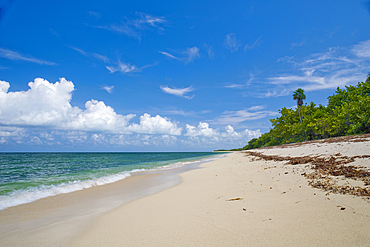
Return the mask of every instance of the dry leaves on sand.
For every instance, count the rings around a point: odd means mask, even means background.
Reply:
[[[335,193],[355,195],[356,196],[362,196],[370,198],[370,171],[364,167],[360,167],[351,165],[347,165],[358,159],[370,159],[370,155],[361,155],[349,157],[347,156],[343,156],[339,153],[327,157],[313,156],[308,156],[296,157],[272,155],[265,155],[259,152],[246,151],[245,154],[269,161],[286,161],[285,165],[311,164],[309,167],[314,171],[310,173],[302,173],[309,181],[309,183],[312,187]],[[363,181],[364,186],[357,186],[351,185],[350,180]],[[346,185],[338,185],[338,181],[339,177],[347,179]]]

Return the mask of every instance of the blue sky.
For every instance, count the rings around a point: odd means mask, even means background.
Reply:
[[[289,1],[194,1],[50,1],[0,0],[0,151],[211,151],[215,149],[243,147],[252,138],[268,131],[271,126],[269,119],[277,117],[281,107],[295,107],[292,92],[300,87],[304,89],[307,97],[306,101],[326,105],[328,96],[334,93],[336,88],[364,81],[370,70],[370,2],[365,0]]]

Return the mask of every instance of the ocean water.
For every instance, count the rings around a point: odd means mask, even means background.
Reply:
[[[219,157],[220,153],[202,152],[175,152],[171,153],[0,153],[0,210],[13,206],[31,202],[39,199],[60,194],[67,193],[83,189],[115,182],[128,177],[135,173],[146,171],[169,169],[179,166],[201,161],[207,161]]]

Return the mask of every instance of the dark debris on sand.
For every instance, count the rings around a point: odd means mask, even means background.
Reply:
[[[344,194],[348,194],[356,196],[361,196],[370,198],[370,171],[364,167],[359,167],[351,165],[347,165],[358,159],[370,159],[370,155],[360,155],[351,157],[343,156],[339,153],[329,156],[330,157],[308,156],[296,157],[272,155],[265,155],[259,152],[246,151],[245,154],[256,157],[258,159],[269,161],[286,161],[285,165],[309,164],[313,172],[309,173],[303,173],[303,175],[310,181],[308,182],[312,187],[321,189],[330,192]],[[364,182],[364,186],[353,186],[348,183],[339,186],[334,178],[343,177],[346,179],[350,179]]]

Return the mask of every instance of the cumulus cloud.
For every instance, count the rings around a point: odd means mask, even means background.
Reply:
[[[208,123],[203,122],[199,122],[198,126],[197,127],[186,124],[186,132],[185,136],[192,136],[190,137],[199,136],[210,137],[214,137],[219,135],[218,131],[211,128],[210,128]]]
[[[234,139],[238,139],[242,138],[246,136],[254,138],[254,137],[258,137],[262,133],[259,131],[261,130],[253,131],[247,129],[241,132],[236,132],[232,126],[228,125],[224,128],[225,130],[220,132],[219,130],[211,128],[209,124],[205,122],[199,122],[198,126],[197,127],[189,125],[188,123],[186,126],[186,132],[185,136],[194,137],[200,137],[215,138]]]
[[[43,60],[42,60],[28,56],[21,55],[20,53],[13,51],[12,51],[8,49],[0,48],[0,57],[16,61],[23,61],[35,63],[45,65],[56,65],[56,63]]]
[[[238,49],[241,45],[241,44],[240,40],[237,40],[236,35],[233,33],[229,33],[231,34],[226,35],[226,37],[224,41],[224,46],[229,49],[232,53],[238,50]]]
[[[209,150],[226,147],[238,147],[246,144],[249,139],[260,135],[259,130],[255,131],[249,130],[236,131],[230,124],[226,124],[221,130],[213,128],[207,122],[200,122],[197,127],[186,124],[185,133],[178,123],[159,115],[153,116],[146,113],[140,116],[138,123],[134,121],[135,114],[122,115],[117,113],[112,107],[107,105],[102,101],[92,99],[86,102],[84,108],[71,106],[72,94],[75,88],[73,83],[63,78],[54,83],[49,83],[46,79],[38,78],[28,84],[29,90],[9,92],[10,84],[4,81],[0,81],[0,145],[12,146],[17,145],[35,145],[41,148],[48,146],[53,147],[58,146],[73,147],[92,150],[96,147],[103,147],[116,148],[121,146],[132,147],[169,147],[174,148],[180,144],[198,150]],[[185,91],[172,91],[179,95],[184,95]],[[262,106],[257,106],[249,110],[261,110]]]
[[[183,95],[194,90],[192,87],[192,86],[185,88],[170,88],[167,86],[160,86],[161,90],[166,93],[174,95],[181,97],[184,97],[188,99],[192,99],[194,96],[194,95],[190,97],[189,96],[185,96]]]
[[[235,131],[231,125],[227,125],[224,129],[224,131],[220,131],[216,129],[211,128],[208,123],[200,122],[197,127],[186,124],[186,132],[185,136],[189,136],[187,140],[182,140],[183,144],[194,147],[213,146],[219,148],[221,142],[224,148],[231,148],[240,147],[246,145],[250,139],[259,137],[261,134],[260,130],[253,131],[248,129],[239,132]]]
[[[135,123],[127,127],[128,130],[137,133],[158,134],[180,135],[181,135],[182,128],[177,127],[177,124],[170,121],[169,120],[158,115],[152,118],[150,114],[145,113],[144,115],[140,117],[140,124],[135,124]]]
[[[147,113],[140,117],[140,124],[129,124],[130,120],[134,118],[135,114],[121,115],[116,113],[112,107],[108,106],[102,101],[90,100],[85,103],[85,109],[81,109],[77,107],[73,107],[70,103],[74,89],[74,83],[63,78],[53,84],[41,78],[37,78],[28,84],[30,89],[26,91],[8,92],[10,85],[8,82],[0,81],[0,124],[9,126],[20,127],[32,126],[45,127],[52,129],[83,131],[91,131],[121,134],[137,133],[178,135],[181,134],[181,128],[178,128],[176,124],[160,116],[152,117]]]

